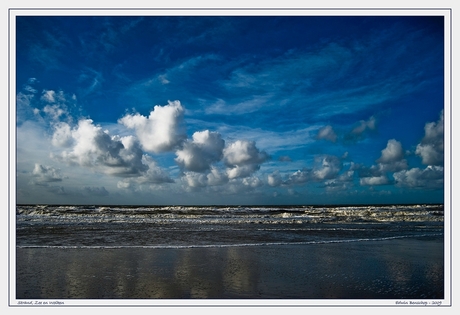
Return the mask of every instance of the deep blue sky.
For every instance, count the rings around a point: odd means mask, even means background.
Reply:
[[[444,20],[442,16],[140,16],[125,17],[104,16],[17,16],[16,21],[17,148],[17,203],[231,204],[423,203],[443,201],[444,149]]]

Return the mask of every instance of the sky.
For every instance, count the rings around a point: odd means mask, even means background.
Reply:
[[[21,204],[112,204],[173,205],[366,204],[443,203],[444,192],[444,20],[441,16],[144,16],[17,16],[15,57],[16,113],[16,203]]]

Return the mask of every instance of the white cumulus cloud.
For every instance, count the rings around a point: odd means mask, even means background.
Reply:
[[[263,182],[257,177],[245,177],[247,178],[243,178],[242,182],[243,184],[252,188],[254,188],[258,187],[263,186]]]
[[[148,117],[139,114],[131,115],[129,114],[120,119],[119,122],[128,128],[134,129],[139,140],[145,151],[156,153],[171,151],[177,146],[186,138],[183,126],[183,121],[184,109],[179,101],[170,102],[170,100],[167,105],[163,106],[156,105]]]
[[[40,96],[41,105],[44,106],[41,111],[53,121],[56,122],[66,119],[67,121],[71,121],[71,110],[74,109],[77,99],[75,95],[68,95],[61,91],[47,90],[43,90],[41,98]],[[36,111],[37,113],[40,111]]]
[[[436,123],[434,122],[427,123],[425,126],[425,134],[420,144],[418,144],[416,150],[416,154],[422,158],[422,163],[426,165],[443,165],[444,155],[444,115],[442,110],[439,120]]]
[[[277,170],[271,174],[269,174],[267,180],[269,185],[273,187],[275,187],[280,186],[283,182],[282,178],[278,170]]]
[[[176,151],[177,158],[175,160],[179,165],[189,171],[202,172],[210,169],[212,163],[219,161],[222,157],[222,152],[225,146],[225,142],[219,133],[207,131],[195,132],[192,137],[194,140],[185,142],[182,148]]]
[[[193,172],[185,172],[181,179],[182,179],[182,181],[186,183],[186,187],[193,188],[191,189],[196,189],[202,187],[206,187],[207,185],[207,178],[205,174]]]
[[[354,174],[354,170],[350,170],[335,178],[331,179],[324,182],[324,187],[329,191],[334,191],[345,190],[349,188],[352,184]]]
[[[43,165],[38,163],[35,163],[34,168],[32,172],[34,179],[31,183],[38,184],[45,184],[51,182],[56,182],[64,180],[62,179],[64,178],[59,169],[56,169],[50,166]]]
[[[327,156],[322,158],[321,167],[313,172],[314,175],[316,179],[321,180],[335,178],[342,168],[342,163],[340,159],[335,156]]]
[[[396,139],[390,139],[392,140],[388,140],[386,148],[381,151],[381,157],[376,161],[383,164],[388,164],[393,163],[399,161],[403,158],[404,154],[401,143],[395,140]]]
[[[197,172],[189,171],[184,172],[181,178],[182,182],[189,188],[193,190],[204,187],[213,186],[218,186],[223,185],[229,182],[229,178],[227,173],[219,171],[220,170],[212,165],[208,173],[201,173]]]
[[[117,183],[117,187],[120,189],[128,189],[137,190],[141,185],[154,186],[159,184],[168,183],[173,183],[174,181],[162,168],[158,166],[156,162],[148,155],[145,154],[141,156],[140,160],[136,159],[137,163],[139,163],[139,168],[146,168],[136,176],[128,177],[122,180]]]
[[[229,179],[241,177],[246,177],[250,175],[254,172],[258,170],[261,164],[266,161],[269,157],[267,153],[259,150],[256,146],[254,141],[238,140],[226,147],[223,151],[223,157],[225,164],[229,167],[227,171]]]
[[[54,157],[69,164],[78,165],[90,168],[96,171],[111,175],[122,176],[135,176],[147,171],[149,167],[142,162],[143,153],[138,142],[131,136],[123,137],[115,136],[111,136],[99,126],[94,125],[91,119],[82,119],[78,123],[69,133],[69,126],[64,124],[55,130],[52,142],[56,145],[68,144],[72,144],[69,149]]]
[[[73,144],[73,140],[71,128],[69,124],[64,122],[60,122],[54,125],[54,132],[52,138],[52,144],[57,147],[69,147]]]
[[[317,139],[322,139],[327,140],[332,142],[336,142],[337,140],[337,135],[333,129],[332,126],[328,125],[319,129],[317,136]]]
[[[380,175],[382,176],[364,177],[360,179],[360,184],[363,186],[369,186],[384,185],[389,184],[389,180],[388,179],[385,175]]]
[[[429,165],[425,169],[413,168],[409,170],[405,170],[398,172],[393,175],[397,185],[402,186],[413,188],[427,188],[438,189],[443,188],[444,180],[444,168],[440,166],[433,166]]]
[[[355,135],[359,135],[366,131],[367,130],[375,130],[376,126],[376,121],[375,117],[371,116],[368,120],[362,120],[357,124],[359,125],[355,126],[351,133]]]
[[[302,184],[307,182],[313,179],[314,178],[312,170],[308,168],[304,168],[302,169],[297,171],[290,175],[289,176],[286,182],[286,184]]]
[[[357,169],[361,170],[360,171],[360,185],[368,185],[372,186],[377,185],[386,185],[391,183],[387,176],[387,173],[392,172],[396,172],[407,169],[408,167],[407,161],[404,157],[405,153],[402,146],[400,142],[394,139],[389,139],[386,146],[381,152],[381,156],[376,160],[377,164],[372,166],[369,168],[362,167]]]
[[[344,136],[344,140],[347,142],[349,141],[354,142],[360,140],[364,138],[366,133],[370,131],[372,131],[376,129],[376,119],[373,115],[367,120],[360,120],[351,131]]]
[[[208,185],[213,186],[220,185],[224,184],[228,182],[228,177],[226,173],[221,173],[217,168],[213,167],[211,167],[211,171],[207,174],[207,179]]]

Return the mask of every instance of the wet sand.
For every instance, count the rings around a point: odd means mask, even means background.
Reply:
[[[16,299],[442,299],[444,295],[444,253],[442,237],[412,238],[374,241],[324,244],[265,246],[164,249],[132,248],[102,249],[18,248],[16,256],[17,263],[16,276]]]

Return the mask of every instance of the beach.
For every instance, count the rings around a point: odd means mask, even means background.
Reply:
[[[444,299],[444,249],[442,236],[430,236],[331,243],[247,246],[168,248],[125,247],[121,248],[61,248],[57,247],[17,248],[16,257],[16,299],[307,299]]]

